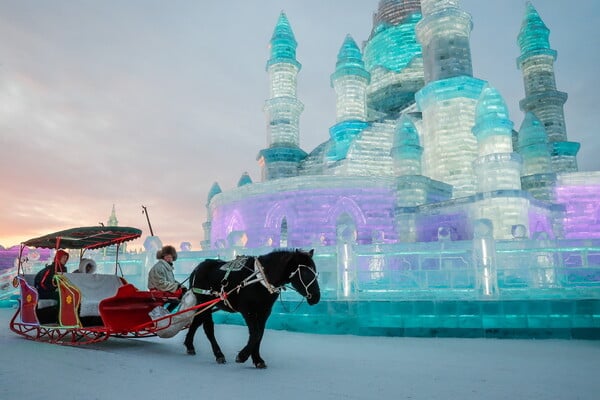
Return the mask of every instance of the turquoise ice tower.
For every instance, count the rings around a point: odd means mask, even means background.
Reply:
[[[347,35],[338,53],[335,72],[330,76],[331,86],[336,92],[336,124],[329,129],[332,144],[326,157],[331,161],[337,161],[345,158],[351,142],[368,124],[366,120],[366,89],[370,79],[370,74],[365,70],[361,52],[351,36]]]
[[[551,148],[552,164],[550,172],[574,172],[578,171],[576,156],[581,144],[574,142],[568,142],[564,116],[564,105],[567,99],[567,94],[557,90],[554,69],[557,52],[550,48],[549,37],[550,31],[546,26],[531,2],[527,2],[526,11],[518,37],[518,44],[520,48],[520,55],[517,59],[517,67],[522,70],[525,90],[525,98],[520,101],[520,107],[525,113],[532,112],[541,122],[547,133]]]
[[[370,120],[392,118],[396,119],[401,111],[414,102],[414,95],[423,85],[423,63],[420,44],[416,41],[415,27],[421,16],[420,2],[416,0],[380,0],[378,10],[373,16],[373,26],[370,36],[364,45],[363,52],[366,70],[371,74],[371,81],[367,89],[367,102]]]
[[[417,37],[423,49],[425,87],[416,93],[416,101],[423,119],[422,145],[424,149],[423,156],[423,174],[433,179],[452,185],[453,189],[452,197],[457,198],[472,195],[477,191],[477,182],[472,163],[478,155],[477,141],[471,131],[475,120],[475,107],[486,82],[473,78],[469,37],[472,27],[471,16],[459,8],[457,0],[421,0],[421,6],[423,17],[416,27]]]
[[[214,197],[222,192],[220,185],[216,182],[214,182],[209,191],[207,196],[206,209],[206,221],[202,225],[205,240],[201,241],[200,245],[203,250],[207,250],[211,248],[211,243],[212,219],[212,215],[211,202]]]
[[[518,151],[521,155],[523,159],[523,167],[521,180],[523,189],[529,191],[536,199],[549,201],[553,200],[553,189],[558,175],[551,170],[552,163],[551,148],[548,136],[544,128],[542,122],[531,112],[527,112],[519,130],[518,143]]]
[[[473,168],[476,174],[478,198],[471,212],[472,220],[490,220],[495,239],[512,239],[515,227],[521,227],[522,234],[526,234],[528,223],[529,197],[521,189],[521,175],[522,159],[520,155],[514,151],[512,141],[512,133],[513,123],[509,118],[508,109],[500,93],[494,88],[488,85],[482,92],[475,111],[475,124],[472,131],[477,140],[478,146],[478,156],[473,163]]]
[[[513,151],[512,142],[512,131],[513,123],[509,118],[507,106],[499,92],[491,86],[487,86],[483,91],[476,107],[475,124],[472,131],[478,142],[478,156],[473,165],[477,178],[477,191],[481,193],[497,190],[521,190],[521,184],[520,180],[522,159],[520,155]]]
[[[267,133],[267,148],[260,151],[257,158],[261,167],[262,181],[297,176],[299,163],[307,156],[306,152],[299,148],[299,117],[305,106],[297,99],[297,75],[302,66],[296,59],[296,51],[297,43],[285,12],[281,12],[270,41],[270,58],[267,62],[266,69],[269,75],[270,97],[265,103],[264,110],[267,115],[268,122]]]

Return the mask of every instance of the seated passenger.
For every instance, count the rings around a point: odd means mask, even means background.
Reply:
[[[97,266],[94,260],[86,258],[82,258],[80,262],[79,267],[78,269],[73,271],[73,273],[77,273],[92,274],[96,273]]]
[[[175,280],[173,263],[177,258],[177,252],[173,246],[167,245],[157,252],[156,256],[158,260],[156,264],[150,269],[148,276],[148,289],[152,291],[158,291],[163,292],[165,296],[181,298],[186,289],[183,285]],[[170,311],[175,308],[178,302],[173,302],[169,308]]]
[[[57,273],[62,273],[67,272],[65,264],[66,265],[70,254],[60,248],[56,253],[53,262],[47,265],[37,273],[34,279],[34,285],[37,290],[40,299],[52,299],[59,300],[58,290],[53,281],[54,275]]]

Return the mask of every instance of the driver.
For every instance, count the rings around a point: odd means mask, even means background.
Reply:
[[[176,297],[180,300],[186,289],[182,284],[175,280],[173,263],[177,258],[177,252],[173,246],[167,245],[157,252],[156,256],[158,261],[156,263],[150,270],[148,276],[148,289],[151,291],[159,291],[164,293],[168,297]],[[171,302],[171,304],[168,308],[170,312],[176,307],[179,302]]]

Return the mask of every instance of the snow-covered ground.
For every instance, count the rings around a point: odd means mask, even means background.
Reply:
[[[479,399],[534,399],[595,400],[600,398],[600,341],[466,339],[365,337],[306,334],[267,330],[263,341],[262,354],[268,365],[267,370],[257,370],[250,363],[236,364],[233,359],[247,339],[245,326],[216,325],[217,335],[229,362],[224,365],[216,364],[201,329],[196,336],[197,356],[186,356],[182,343],[183,333],[173,338],[125,339],[111,338],[104,343],[77,348],[39,343],[26,340],[11,332],[8,326],[14,309],[0,309],[0,399],[138,399],[142,400],[231,399],[314,399],[455,399],[460,400]]]

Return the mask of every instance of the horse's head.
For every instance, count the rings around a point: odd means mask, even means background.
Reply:
[[[289,281],[297,292],[307,299],[308,304],[311,305],[317,304],[320,300],[320,289],[317,279],[318,275],[315,264],[312,257],[314,252],[313,250],[306,252],[298,250],[295,250],[289,263],[288,262]]]

